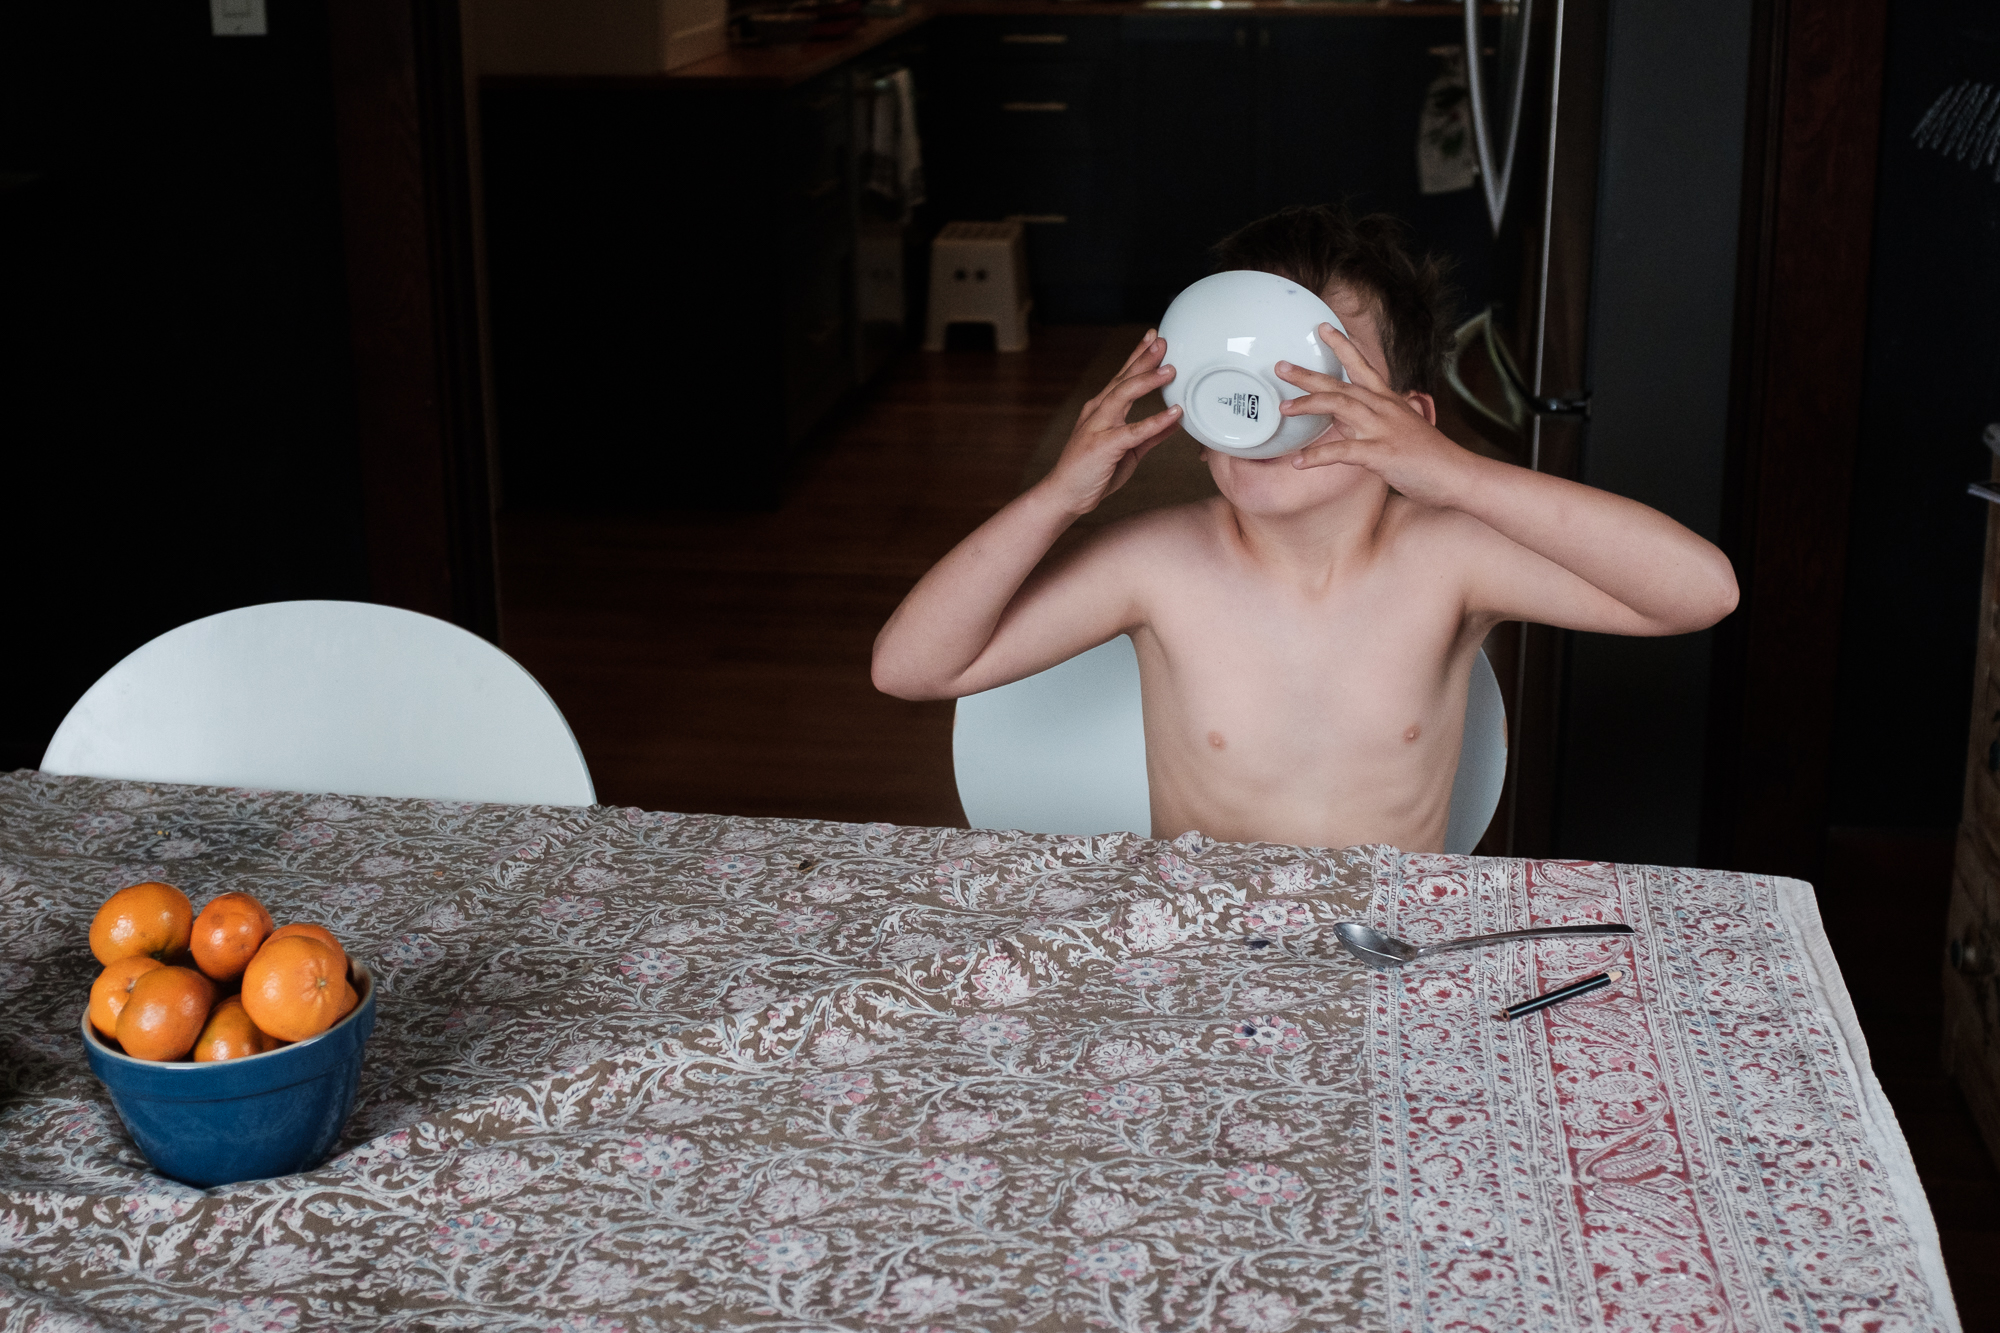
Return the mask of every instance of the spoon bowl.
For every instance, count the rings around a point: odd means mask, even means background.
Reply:
[[[1417,947],[1362,923],[1349,921],[1337,923],[1335,930],[1339,941],[1350,954],[1372,966],[1385,969],[1399,967],[1415,959],[1419,951]]]

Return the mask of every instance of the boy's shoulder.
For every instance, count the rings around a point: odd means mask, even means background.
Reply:
[[[1187,555],[1217,541],[1230,518],[1227,500],[1217,495],[1198,501],[1146,510],[1109,521],[1093,535],[1089,544],[1106,554],[1151,559],[1173,553]]]

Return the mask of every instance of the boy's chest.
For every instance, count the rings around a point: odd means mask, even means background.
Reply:
[[[1463,624],[1462,599],[1456,590],[1422,580],[1378,581],[1313,597],[1223,582],[1188,588],[1170,607],[1149,616],[1152,643],[1141,648],[1142,665],[1150,656],[1149,710],[1170,713],[1172,723],[1217,751],[1242,743],[1264,752],[1313,751],[1331,742],[1400,748],[1437,735],[1444,712],[1463,716],[1463,673],[1454,659]]]

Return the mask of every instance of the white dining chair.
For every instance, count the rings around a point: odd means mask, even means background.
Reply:
[[[372,796],[576,806],[596,801],[587,764],[561,712],[535,678],[498,647],[446,621],[398,608],[346,601],[290,601],[240,608],[187,623],[146,643],[115,665],[77,701],[58,728],[42,760],[43,772],[122,779]]]
[[[1089,835],[1127,830],[1148,836],[1151,823],[1138,666],[1130,639],[1123,635],[1043,672],[957,701],[953,737],[954,769],[961,801],[971,827]],[[1507,768],[1507,727],[1504,701],[1495,672],[1482,649],[1474,662],[1468,694],[1463,743],[1452,792],[1445,851],[1468,854],[1483,836],[1497,808]]]

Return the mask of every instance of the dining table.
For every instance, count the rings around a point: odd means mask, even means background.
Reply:
[[[1083,836],[182,786],[17,772],[0,781],[0,1330],[66,1330],[897,1330],[1579,1331],[1901,1333],[1958,1328],[1933,1219],[1804,882],[1716,870],[1107,835]],[[87,926],[109,893],[147,879],[174,883],[197,904],[225,890],[253,893],[279,920],[323,923],[375,973],[378,1018],[336,1154],[306,1173],[199,1190],[152,1171],[87,1066],[79,1022],[94,975]],[[1332,927],[1357,920],[1417,944],[1540,925],[1625,922],[1632,934],[1507,942],[1374,971],[1344,954]],[[1503,1005],[1603,971],[1615,984],[1510,1021]]]

